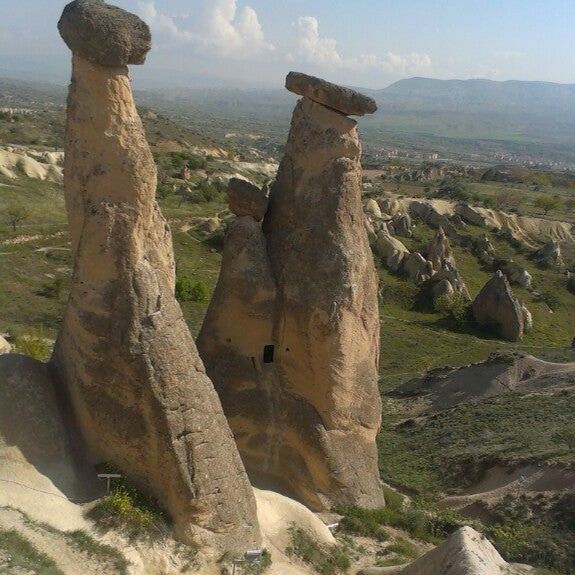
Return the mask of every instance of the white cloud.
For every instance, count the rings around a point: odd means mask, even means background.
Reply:
[[[238,59],[250,58],[274,50],[273,45],[267,42],[256,12],[249,6],[238,9],[236,0],[196,0],[189,14],[182,15],[178,18],[158,12],[154,0],[140,0],[138,4],[140,15],[151,26],[153,33],[163,41],[192,44],[203,51],[220,56]]]
[[[397,76],[403,76],[432,73],[432,62],[430,56],[424,53],[414,53],[402,55],[389,52],[382,56],[378,56],[374,54],[365,54],[355,57],[345,57],[340,54],[336,39],[321,37],[318,20],[311,16],[299,17],[297,24],[298,34],[295,49],[287,55],[288,61],[294,62],[298,61],[308,64],[327,68],[353,70],[360,72],[378,71]]]

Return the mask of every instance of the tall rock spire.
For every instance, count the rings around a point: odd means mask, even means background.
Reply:
[[[68,391],[79,426],[95,460],[112,463],[143,490],[156,497],[173,518],[177,535],[183,540],[241,552],[260,543],[254,496],[219,400],[203,366],[174,295],[175,268],[170,230],[155,201],[156,169],[133,99],[127,63],[142,63],[151,44],[149,28],[135,16],[97,0],[77,0],[66,7],[59,24],[60,33],[73,52],[73,72],[69,95],[66,134],[65,193],[74,254],[73,285],[51,364]]]
[[[361,115],[375,111],[375,103],[369,98],[319,79],[293,73],[288,76],[287,87],[304,96],[295,108],[286,151],[270,196],[270,205],[261,230],[254,217],[238,219],[227,238],[220,281],[197,343],[219,394],[252,481],[283,489],[314,509],[325,509],[337,503],[373,507],[384,505],[379,476],[375,438],[381,422],[381,403],[378,390],[379,320],[376,273],[365,229],[361,200],[361,149],[356,124],[347,114]]]

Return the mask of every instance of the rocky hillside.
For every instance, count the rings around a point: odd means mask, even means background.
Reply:
[[[224,575],[233,572],[279,575],[504,575],[575,573],[573,395],[575,391],[575,356],[573,351],[575,246],[570,178],[542,180],[485,177],[485,170],[454,165],[362,170],[360,138],[354,117],[375,112],[372,98],[303,74],[289,74],[286,87],[301,97],[294,110],[289,138],[280,163],[248,145],[236,148],[198,136],[150,110],[135,109],[126,64],[142,64],[150,47],[150,31],[136,16],[100,2],[74,2],[64,10],[59,32],[75,56],[65,139],[58,107],[40,113],[28,91],[22,96],[29,107],[4,111],[0,170],[0,572],[63,574],[87,573]]]

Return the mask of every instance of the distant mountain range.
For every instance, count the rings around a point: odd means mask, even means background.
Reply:
[[[464,111],[499,111],[535,113],[546,113],[557,112],[575,114],[575,84],[559,84],[544,82],[518,81],[506,81],[502,82],[483,79],[461,80],[440,80],[417,77],[399,81],[382,90],[369,91],[380,103],[384,107],[397,107],[403,109]]]
[[[575,165],[575,84],[557,84],[544,82],[473,80],[439,80],[424,78],[412,78],[399,81],[381,90],[361,90],[378,100],[379,111],[376,115],[361,119],[360,124],[366,144],[370,149],[393,146],[417,150],[434,151],[442,155],[462,158],[478,156],[482,158],[498,157],[523,158],[530,161],[558,162],[562,165]],[[164,113],[198,132],[221,139],[230,133],[256,134],[277,147],[284,143],[296,97],[283,89],[181,88],[137,91],[138,102]],[[25,101],[36,103],[47,100],[63,102],[64,91],[54,86],[22,82],[0,80],[0,106],[14,105],[19,89]]]

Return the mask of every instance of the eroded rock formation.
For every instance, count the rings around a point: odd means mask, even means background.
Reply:
[[[450,243],[442,227],[440,226],[428,248],[427,254],[427,258],[431,263],[435,271],[441,270],[445,265],[447,263],[454,268],[456,268],[456,263]]]
[[[386,231],[381,231],[377,236],[373,248],[375,254],[381,258],[386,268],[393,272],[399,272],[402,267],[403,262],[410,252],[401,241],[393,237]]]
[[[338,502],[376,508],[384,503],[379,481],[375,436],[380,425],[381,404],[377,387],[379,328],[376,274],[365,228],[361,199],[361,148],[355,121],[345,115],[373,112],[371,100],[314,78],[290,74],[286,86],[304,96],[295,108],[285,155],[270,195],[270,206],[263,223],[264,234],[254,218],[242,218],[233,226],[227,239],[221,276],[198,341],[200,351],[219,393],[250,476],[257,483],[280,487],[314,509],[325,509]]]
[[[534,259],[539,266],[545,268],[552,268],[559,269],[564,267],[564,263],[561,250],[560,243],[556,241],[551,241],[546,244],[534,254]]]
[[[524,336],[526,315],[522,304],[518,298],[513,295],[511,288],[507,279],[501,271],[497,271],[495,275],[487,282],[473,302],[472,307],[474,319],[480,326],[495,329],[500,337],[509,341],[520,341]]]
[[[65,192],[74,256],[73,285],[51,365],[68,393],[83,436],[95,460],[112,463],[147,493],[153,494],[171,515],[179,538],[228,550],[243,551],[259,542],[255,499],[217,395],[207,376],[174,295],[175,269],[170,230],[155,201],[156,169],[132,95],[127,63],[141,63],[150,44],[148,28],[134,16],[95,0],[77,0],[66,7],[58,28],[74,53],[66,132]]]
[[[269,201],[264,190],[245,180],[237,178],[231,178],[228,185],[228,201],[230,209],[237,217],[250,216],[259,222],[263,219],[268,208]]]

